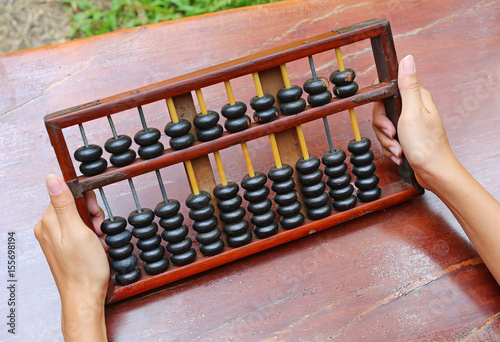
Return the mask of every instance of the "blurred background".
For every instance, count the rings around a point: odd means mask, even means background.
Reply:
[[[135,0],[0,0],[0,53],[4,53],[65,42],[71,40],[131,27],[234,8],[279,1],[279,0]]]

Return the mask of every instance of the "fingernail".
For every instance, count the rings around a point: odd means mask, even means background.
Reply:
[[[389,146],[389,151],[396,157],[400,156],[399,155],[399,149],[395,147],[391,146],[390,148]]]
[[[389,130],[385,129],[382,129],[380,130],[390,138],[393,138],[392,134]]]
[[[404,73],[409,74],[415,74],[416,72],[416,68],[414,59],[412,55],[409,55],[405,57],[402,62],[402,68]]]
[[[57,195],[62,192],[62,185],[59,177],[53,174],[48,174],[46,177],[46,184],[48,192],[52,195]]]
[[[396,164],[399,166],[401,163],[401,159],[394,156],[391,156],[391,160]]]

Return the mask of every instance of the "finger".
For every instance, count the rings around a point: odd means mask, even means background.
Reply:
[[[372,118],[372,124],[375,130],[379,130],[383,132],[387,137],[392,138],[396,135],[396,129],[392,123],[386,115],[384,106],[381,101],[377,101],[373,103]]]
[[[93,216],[98,216],[103,214],[103,210],[99,207],[96,196],[94,192],[95,191],[85,191],[84,194],[85,201],[90,214]]]
[[[379,78],[377,77],[375,77],[372,81],[371,85],[374,85],[379,83]]]
[[[422,87],[421,88],[422,101],[424,106],[427,110],[428,111],[434,113],[438,113],[438,110],[431,94],[428,90]]]
[[[403,114],[407,114],[420,113],[420,110],[423,106],[422,98],[419,84],[416,72],[416,68],[413,56],[409,55],[404,58],[400,61],[399,67],[398,84],[402,99],[403,105]],[[405,108],[412,109],[410,110],[405,110]]]
[[[66,184],[60,176],[54,175],[48,175],[46,178],[47,189],[50,197],[52,206],[62,229],[75,225],[75,219],[81,220],[76,207],[74,199],[71,192]]]

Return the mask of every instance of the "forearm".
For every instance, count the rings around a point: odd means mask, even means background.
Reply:
[[[441,172],[433,178],[431,190],[443,201],[454,215],[462,227],[488,268],[500,285],[500,282],[500,239],[500,205],[468,172],[454,157],[447,166],[442,168]]]
[[[61,319],[62,331],[66,342],[81,341],[89,341],[96,342],[107,341],[104,308],[104,302],[93,298],[86,297],[82,298],[73,298],[66,300],[62,300],[62,312]]]

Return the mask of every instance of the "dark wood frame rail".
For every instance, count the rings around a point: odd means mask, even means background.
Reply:
[[[87,224],[91,223],[82,192],[95,189],[175,164],[205,156],[213,152],[274,133],[280,133],[305,123],[378,100],[382,100],[388,116],[396,127],[401,108],[401,101],[397,86],[397,73],[398,63],[389,22],[381,19],[374,19],[260,53],[231,61],[124,93],[50,114],[45,117],[45,124],[64,177],[75,197],[79,213]],[[271,70],[279,65],[366,39],[370,39],[380,83],[359,90],[356,95],[343,99],[334,98],[329,104],[315,108],[308,106],[300,114],[289,116],[281,116],[275,121],[265,124],[252,123],[249,129],[236,133],[225,132],[219,139],[207,142],[196,142],[190,147],[181,151],[166,149],[161,156],[147,161],[138,157],[131,165],[119,168],[111,166],[104,173],[91,177],[77,176],[63,133],[64,128],[76,125],[150,103],[185,94],[191,91],[255,72]],[[290,230],[282,230],[274,236],[260,240],[255,238],[250,244],[237,248],[227,248],[220,254],[207,257],[199,256],[193,263],[178,267],[172,266],[165,272],[154,276],[144,275],[138,282],[124,286],[111,284],[108,293],[107,303],[111,303],[152,289],[230,262],[327,228],[367,213],[383,209],[421,195],[424,191],[415,181],[411,168],[405,161],[399,168],[400,180],[382,187],[382,194],[379,199],[368,203],[359,203],[352,209],[342,212],[334,212],[326,218],[316,221],[307,220],[300,227]]]

